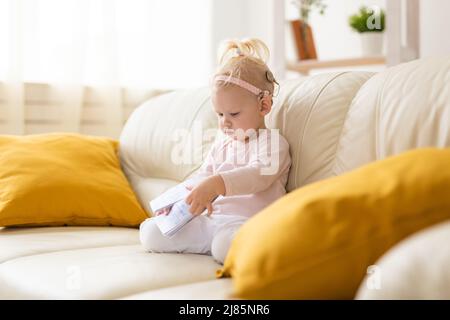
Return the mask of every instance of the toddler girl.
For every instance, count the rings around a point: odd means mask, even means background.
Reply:
[[[152,252],[175,252],[211,254],[219,263],[223,263],[235,233],[247,220],[268,205],[285,194],[285,187],[291,162],[288,142],[275,130],[266,129],[264,118],[271,111],[273,94],[276,81],[266,63],[269,53],[267,46],[257,38],[240,41],[226,41],[219,52],[219,68],[213,79],[212,90],[212,104],[217,115],[220,132],[213,144],[205,161],[198,172],[197,177],[204,177],[198,185],[189,187],[190,192],[185,201],[190,207],[190,212],[197,216],[170,238],[163,236],[152,218],[147,219],[140,225],[140,240],[145,249]],[[201,215],[206,209],[208,215]]]

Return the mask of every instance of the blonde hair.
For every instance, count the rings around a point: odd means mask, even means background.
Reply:
[[[275,85],[278,83],[267,65],[270,55],[269,49],[264,42],[258,39],[244,39],[240,40],[234,39],[223,41],[219,47],[218,54],[218,67],[214,76],[223,75],[233,77],[246,81],[262,90],[268,90],[273,96]],[[217,84],[225,86],[229,84],[229,82],[219,80]]]

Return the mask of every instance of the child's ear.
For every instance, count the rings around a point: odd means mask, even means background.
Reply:
[[[273,101],[271,96],[266,96],[262,98],[261,98],[259,102],[260,102],[260,112],[263,116],[269,113],[271,110],[272,105]]]

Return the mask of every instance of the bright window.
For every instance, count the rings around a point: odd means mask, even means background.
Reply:
[[[210,20],[211,12],[209,0],[50,0],[0,0],[0,80],[5,80],[12,75],[19,76],[21,81],[45,83],[49,82],[72,81],[90,85],[108,83],[116,80],[120,85],[151,88],[171,88],[198,86],[207,84],[211,66]]]

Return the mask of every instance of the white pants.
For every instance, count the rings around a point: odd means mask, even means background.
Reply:
[[[208,254],[213,256],[216,261],[223,264],[228,251],[235,234],[242,224],[246,222],[248,218],[243,216],[214,214],[210,216],[201,215],[193,219],[175,234],[170,238],[163,236],[153,219],[149,218],[142,222],[140,226],[140,240],[145,250],[152,252],[166,252],[189,253]]]

